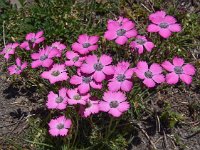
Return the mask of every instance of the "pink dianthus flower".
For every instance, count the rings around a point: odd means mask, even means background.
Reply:
[[[126,100],[126,98],[125,94],[119,91],[118,92],[114,92],[108,91],[109,92],[105,92],[103,97],[103,101],[100,101],[99,105],[99,109],[104,112],[108,112],[110,114],[115,117],[117,117],[121,116],[123,112],[127,111],[129,109],[130,105]]]
[[[60,136],[58,135],[62,136],[66,136],[68,134],[69,128],[70,128],[72,123],[71,120],[72,119],[68,119],[64,116],[61,116],[55,119],[51,119],[51,120],[48,125],[49,125],[49,133],[53,136]]]
[[[102,87],[102,83],[98,83],[94,81],[93,76],[89,75],[90,76],[83,75],[78,72],[78,75],[73,75],[70,80],[70,83],[74,85],[78,85],[78,89],[81,94],[85,94],[85,93],[89,92],[90,88],[91,87],[95,89],[101,89]]]
[[[61,57],[63,50],[67,47],[65,45],[59,42],[55,42],[51,44],[53,45],[49,46],[51,47],[49,48],[56,49],[60,52],[55,56],[60,57]]]
[[[67,90],[65,88],[61,88],[59,91],[59,94],[55,94],[55,93],[51,91],[50,93],[49,91],[48,98],[46,105],[48,108],[49,109],[57,109],[61,110],[65,109],[67,105],[67,101],[68,99],[66,93],[67,95]]]
[[[92,74],[94,78],[95,81],[98,82],[102,82],[106,77],[106,75],[112,75],[114,72],[113,66],[111,65],[112,61],[112,58],[111,57],[107,55],[103,55],[98,59],[99,58],[95,55],[90,55],[86,57],[85,60],[86,63],[82,64],[81,69],[80,67],[82,73],[88,74]]]
[[[16,65],[13,65],[8,68],[9,72],[10,75],[15,74],[21,74],[21,73],[27,66],[27,62],[21,63],[21,62],[20,58],[17,58],[16,61]]]
[[[153,42],[148,41],[146,37],[144,36],[137,35],[136,38],[136,40],[131,42],[130,45],[130,46],[134,52],[134,50],[138,51],[139,54],[142,54],[144,51],[144,47],[148,52],[152,52],[151,51],[154,47],[154,46]]]
[[[34,48],[35,46],[36,45],[44,41],[45,39],[43,36],[44,32],[42,31],[40,31],[36,33],[28,33],[26,36],[26,40],[31,42],[33,45],[32,47]]]
[[[53,84],[60,81],[65,81],[69,78],[65,68],[65,65],[58,64],[54,64],[52,68],[48,71],[44,71],[41,75],[42,78],[47,79],[49,80],[51,84]]]
[[[110,40],[115,40],[116,43],[120,45],[124,45],[126,43],[128,39],[136,36],[137,34],[137,32],[135,28],[135,24],[131,21],[127,21],[119,23],[120,22],[116,22],[112,21],[107,24],[107,29],[109,29],[105,32],[104,36],[106,39],[112,41]]]
[[[33,68],[36,68],[40,66],[45,67],[50,67],[53,63],[53,62],[52,58],[56,56],[57,55],[59,51],[55,49],[53,50],[51,50],[47,47],[46,49],[42,48],[44,49],[40,49],[38,53],[35,53],[31,54],[31,58],[34,60],[31,64],[32,69]]]
[[[175,57],[173,60],[173,64],[172,64],[168,61],[166,61],[162,63],[162,67],[168,71],[172,73],[167,74],[166,77],[166,82],[169,84],[176,84],[179,80],[179,78],[184,82],[187,84],[191,84],[192,80],[192,76],[195,74],[196,70],[193,65],[189,64],[185,64],[183,59],[181,58]]]
[[[157,32],[164,38],[168,38],[170,37],[172,32],[179,32],[181,31],[181,27],[180,24],[175,23],[178,21],[172,16],[168,15],[166,15],[166,12],[162,11],[158,11],[154,13],[149,16],[149,21],[150,19],[153,24],[150,24],[147,29],[148,32]]]
[[[115,70],[114,73],[114,77],[108,81],[111,81],[108,83],[108,87],[110,91],[117,91],[121,89],[123,91],[127,92],[131,90],[133,85],[132,81],[131,80],[132,76],[134,72],[132,68],[129,68],[130,64],[127,62],[121,62],[117,64],[117,66],[113,69]]]
[[[85,59],[85,57],[81,57],[79,54],[72,51],[67,51],[66,54],[66,58],[69,59],[65,61],[66,66],[73,66],[80,67]]]
[[[83,117],[88,117],[92,115],[93,114],[97,114],[99,111],[99,101],[97,100],[93,100],[89,99],[86,101],[86,105],[81,105],[80,108],[80,112]]]
[[[28,41],[24,41],[24,42],[20,44],[20,48],[24,49],[28,51],[30,50],[30,47]]]
[[[147,62],[143,61],[139,61],[137,64],[137,66],[134,71],[135,72],[137,77],[139,77],[139,78],[144,80],[143,82],[146,86],[150,88],[155,86],[157,82],[158,83],[161,83],[165,81],[165,78],[163,74],[162,73],[162,68],[159,64],[155,63],[153,63],[149,68]]]
[[[73,43],[72,46],[72,50],[73,50],[83,55],[86,54],[87,54],[92,51],[97,50],[98,46],[97,43],[99,39],[99,37],[97,36],[89,36],[86,34],[81,34],[83,35],[79,35],[78,40],[78,42]]]
[[[10,43],[8,44],[7,44],[3,50],[3,51],[0,52],[0,54],[2,54],[3,55],[4,53],[4,59],[5,57],[7,61],[10,57],[11,54],[12,56],[15,52],[15,48],[20,44],[16,43]]]
[[[86,94],[84,95],[79,93],[77,88],[75,89],[69,89],[67,92],[68,98],[69,96],[68,100],[68,104],[73,105],[80,104],[85,105],[87,100],[90,96],[90,94]]]

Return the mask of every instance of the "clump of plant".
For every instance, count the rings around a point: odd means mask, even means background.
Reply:
[[[123,117],[125,113],[129,113],[129,109],[133,107],[129,98],[134,87],[134,84],[140,83],[141,79],[146,88],[154,88],[160,84],[167,84],[171,85],[176,84],[181,80],[188,85],[192,83],[192,77],[195,73],[195,69],[193,65],[186,63],[183,58],[176,56],[171,60],[165,60],[161,63],[155,62],[151,63],[146,60],[134,60],[130,61],[126,56],[130,56],[129,52],[131,51],[131,56],[136,55],[139,57],[148,53],[150,54],[155,49],[156,45],[146,36],[139,34],[135,26],[135,23],[129,19],[120,16],[117,20],[108,20],[107,24],[107,28],[103,36],[97,35],[88,35],[87,33],[79,35],[78,39],[71,46],[67,46],[58,41],[48,45],[44,44],[45,39],[43,30],[36,33],[27,33],[25,40],[21,43],[11,43],[7,44],[1,53],[8,62],[17,62],[7,68],[11,76],[12,75],[20,76],[33,82],[42,83],[45,90],[48,91],[46,98],[45,105],[50,111],[47,117],[48,123],[48,131],[50,135],[54,137],[59,136],[68,136],[72,144],[77,137],[76,131],[80,119],[89,120],[91,128],[95,128],[94,122],[93,115],[96,118],[104,118],[105,116],[101,112],[106,113],[112,118],[116,118]],[[147,27],[147,31],[151,33],[158,33],[163,40],[171,37],[175,32],[181,32],[181,26],[173,16],[168,15],[163,11],[157,11],[149,16],[149,19],[152,23]],[[108,130],[102,130],[104,138],[108,139],[113,125],[111,120],[108,126]],[[113,47],[105,48],[109,40]],[[64,138],[64,144],[68,143]],[[112,53],[115,52],[118,58]],[[117,43],[118,50],[115,45]],[[139,80],[133,79],[137,77]],[[103,41],[108,40],[107,43]]]

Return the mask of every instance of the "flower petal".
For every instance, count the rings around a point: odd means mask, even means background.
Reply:
[[[137,31],[135,30],[129,30],[131,31],[127,31],[125,34],[126,37],[129,38],[135,37],[137,35]]]
[[[111,108],[109,112],[108,113],[115,117],[120,117],[122,113],[123,112],[121,112],[116,108]]]
[[[130,104],[129,103],[125,101],[125,102],[120,103],[118,107],[117,108],[120,112],[124,112],[128,110],[130,108]]]
[[[113,40],[117,38],[117,32],[112,30],[109,30],[105,32],[104,37],[108,40]]]
[[[82,83],[82,77],[76,76],[78,75],[73,75],[70,80],[70,83],[74,85],[78,85]]]
[[[185,61],[181,58],[175,57],[173,60],[173,61],[174,66],[183,66],[184,62]]]
[[[122,82],[121,86],[121,90],[124,91],[129,92],[127,91],[131,91],[133,84],[131,81],[125,80],[126,81]]]
[[[153,63],[150,67],[150,69],[149,69],[153,74],[154,75],[162,73],[162,68],[159,64],[155,63]]]
[[[166,70],[172,72],[174,71],[174,65],[172,65],[169,61],[165,61],[160,65]]]
[[[155,86],[155,82],[151,79],[146,78],[143,82],[147,87],[151,88]]]
[[[126,30],[127,31],[128,31],[134,28],[135,24],[131,21],[128,21],[122,24],[122,29]]]
[[[102,82],[105,78],[105,74],[101,71],[96,71],[93,75],[95,81],[98,82]]]
[[[80,44],[87,43],[88,43],[89,36],[86,34],[81,34],[83,35],[79,35],[78,40],[78,41]]]
[[[104,101],[100,101],[99,105],[99,109],[104,112],[108,112],[110,109],[109,103]]]
[[[177,20],[172,16],[167,15],[167,17],[166,15],[163,21],[164,22],[168,23],[169,24],[173,24],[177,22]]]
[[[89,84],[87,84],[83,83],[79,85],[78,88],[79,92],[82,94],[83,94],[87,93],[90,89],[90,88]]]
[[[90,44],[94,44],[98,42],[99,38],[99,36],[90,36],[88,41]]]
[[[172,32],[180,32],[181,31],[181,27],[180,24],[173,24],[169,25],[169,30]]]
[[[180,77],[181,80],[187,84],[191,84],[192,80],[192,77],[188,75],[184,74],[181,74]]]
[[[148,66],[147,62],[143,61],[139,61],[137,64],[137,70],[138,68],[141,72],[145,73],[144,72],[148,71]]]
[[[116,81],[112,81],[108,83],[108,89],[111,91],[116,91],[120,90],[121,84],[121,83]]]
[[[147,28],[147,31],[150,32],[159,32],[160,28],[159,26],[154,24],[150,24]]]
[[[150,52],[155,46],[154,45],[152,42],[146,42],[144,45],[144,46],[146,49],[146,50]]]
[[[127,41],[128,40],[126,36],[121,36],[117,37],[117,39],[115,41],[116,43],[120,45],[124,45]]]
[[[174,84],[178,83],[179,79],[179,76],[173,72],[166,75],[166,82],[169,84]]]
[[[157,83],[161,83],[165,81],[165,79],[164,75],[160,74],[159,75],[155,75],[151,78]]]
[[[193,65],[189,64],[187,64],[183,66],[183,70],[184,74],[191,75],[191,76],[195,74],[196,70]]]
[[[109,56],[104,54],[100,57],[99,61],[102,62],[100,63],[106,66],[107,65],[111,64],[112,62],[112,58]]]
[[[165,29],[161,29],[159,30],[159,34],[164,38],[169,38],[171,35],[171,31],[167,28]]]

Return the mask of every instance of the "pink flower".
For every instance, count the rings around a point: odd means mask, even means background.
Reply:
[[[45,39],[43,36],[44,32],[42,31],[40,31],[36,33],[30,33],[26,35],[26,40],[31,42],[32,44],[33,42],[33,47],[32,45],[33,49],[37,43],[38,44],[44,41]]]
[[[95,82],[93,78],[93,76],[89,76],[81,75],[79,72],[78,75],[73,75],[70,80],[70,83],[74,85],[78,85],[78,90],[81,94],[85,94],[85,93],[89,92],[90,88],[90,86],[95,89],[100,89],[102,88],[102,84],[100,83]]]
[[[68,104],[73,105],[79,104],[86,105],[86,102],[87,100],[90,96],[90,94],[83,95],[79,93],[77,88],[75,89],[69,89],[67,92],[69,98],[68,99]]]
[[[143,82],[146,86],[150,88],[155,86],[155,83],[161,83],[165,81],[165,78],[163,74],[162,73],[162,68],[159,64],[155,63],[153,63],[148,69],[148,64],[144,61],[139,61],[137,64],[137,68],[135,68],[135,72],[137,77],[139,77],[139,78],[144,80]]]
[[[86,105],[81,105],[80,108],[81,115],[84,117],[88,117],[92,115],[93,114],[97,114],[99,111],[99,104],[98,106],[99,101],[97,100],[93,100],[89,99],[86,101]]]
[[[28,51],[30,50],[29,44],[28,41],[24,41],[24,42],[20,44],[20,48],[24,49]]]
[[[136,38],[136,40],[131,42],[130,44],[130,48],[131,47],[133,51],[136,50],[137,50],[139,54],[142,54],[144,50],[144,47],[148,52],[152,52],[150,51],[154,48],[154,44],[146,39],[146,37],[144,36],[137,35]]]
[[[51,119],[51,120],[48,125],[49,125],[49,133],[53,136],[60,136],[58,135],[62,136],[66,136],[68,134],[69,128],[70,128],[72,123],[71,120],[72,119],[68,119],[64,116],[61,116],[55,119]]]
[[[168,38],[170,37],[172,32],[179,32],[181,31],[181,27],[180,24],[175,23],[178,21],[172,16],[168,15],[166,15],[166,12],[162,11],[158,11],[154,13],[149,16],[149,21],[150,19],[153,24],[150,24],[147,29],[148,32],[159,32],[160,35],[164,38]]]
[[[193,65],[189,64],[184,64],[184,60],[181,58],[175,57],[173,60],[173,64],[172,64],[168,61],[166,61],[162,63],[162,67],[168,71],[172,73],[167,74],[166,77],[166,82],[169,84],[176,84],[179,80],[179,78],[184,82],[187,84],[191,84],[192,80],[192,76],[195,74],[196,70]]]
[[[27,66],[27,62],[21,63],[21,62],[20,58],[17,58],[16,61],[16,65],[13,65],[8,68],[9,73],[10,75],[15,74],[21,74],[21,73]]]
[[[79,54],[72,51],[67,51],[66,55],[67,59],[70,59],[66,61],[65,62],[66,66],[73,66],[80,67],[82,64],[85,58],[86,57],[80,57],[80,55]]]
[[[130,64],[127,62],[120,62],[120,64],[119,62],[115,68],[114,77],[108,81],[111,81],[108,83],[108,87],[110,91],[117,91],[121,89],[122,91],[126,91],[127,92],[131,90],[133,85],[132,81],[131,80],[133,73],[133,69],[129,69]]]
[[[88,55],[90,56],[86,57],[85,62],[87,63],[82,64],[81,68],[81,72],[88,74],[93,74],[94,80],[97,82],[101,82],[105,79],[106,75],[112,75],[114,73],[113,66],[109,64],[113,63],[112,62],[112,58],[111,57],[107,55],[103,55],[98,59],[99,58],[95,55]]]
[[[63,88],[59,90],[59,94],[55,94],[55,93],[51,91],[52,92],[49,92],[48,96],[48,100],[46,104],[49,110],[50,109],[57,109],[62,110],[66,108],[67,104],[67,98],[68,100],[66,93],[67,95],[67,90],[64,88]]]
[[[121,25],[125,23],[126,22],[131,21],[127,18],[125,18],[121,16],[119,16],[119,19],[117,21],[109,19],[108,22],[109,23],[116,22],[120,23],[118,24]]]
[[[53,45],[49,46],[51,47],[49,48],[56,49],[60,52],[55,56],[60,57],[61,57],[62,53],[62,51],[67,47],[65,45],[59,42],[55,42],[51,44]]]
[[[77,52],[83,55],[83,54],[87,54],[91,51],[97,50],[98,46],[98,45],[95,44],[98,42],[99,38],[98,36],[89,36],[86,34],[81,34],[83,35],[79,35],[78,40],[79,41],[72,44],[72,49]]]
[[[55,64],[54,64],[52,68],[50,68],[52,69],[48,71],[44,71],[41,75],[42,78],[47,79],[49,80],[51,84],[53,84],[60,81],[65,81],[69,78],[65,68],[65,65]]]
[[[15,48],[20,44],[16,43],[10,43],[6,45],[2,52],[0,52],[0,54],[2,54],[3,55],[4,53],[4,59],[5,57],[7,61],[10,57],[11,54],[12,56],[15,52]]]
[[[53,63],[53,62],[52,58],[56,56],[59,52],[59,51],[55,49],[53,50],[51,50],[47,47],[46,49],[42,48],[44,49],[40,49],[39,53],[35,53],[31,54],[31,58],[34,60],[36,60],[32,62],[31,65],[32,68],[36,68],[40,66],[45,67],[50,67]]]
[[[134,29],[135,25],[132,21],[127,21],[123,22],[120,22],[122,23],[116,22],[109,22],[107,25],[107,29],[109,29],[105,32],[104,36],[106,39],[112,41],[110,40],[115,40],[116,43],[120,45],[124,45],[127,41],[128,39],[136,36],[137,34],[137,32],[135,28]]]
[[[104,112],[108,112],[110,114],[115,117],[117,117],[121,116],[123,112],[127,111],[129,109],[130,105],[126,100],[126,98],[125,94],[119,91],[118,92],[114,92],[108,91],[109,92],[105,92],[103,97],[103,101],[100,101],[99,105],[99,109]]]

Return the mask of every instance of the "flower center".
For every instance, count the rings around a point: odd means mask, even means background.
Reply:
[[[146,41],[142,39],[136,39],[136,43],[141,44],[139,45],[143,45]]]
[[[78,94],[73,97],[75,101],[76,100],[80,100],[81,98],[82,97]]]
[[[118,107],[119,104],[118,101],[111,101],[109,105],[110,105],[111,108],[115,108]]]
[[[32,38],[31,41],[31,42],[35,42],[36,40],[36,38]]]
[[[123,74],[119,74],[116,78],[118,82],[123,82],[126,78],[127,77]]]
[[[56,76],[60,75],[60,72],[58,71],[53,71],[51,74],[51,75]]]
[[[127,31],[123,29],[119,29],[118,31],[117,29],[117,35],[119,36],[123,36],[126,32]]]
[[[62,123],[61,123],[57,125],[57,129],[59,129],[59,130],[64,128],[64,124]]]
[[[73,62],[75,62],[79,60],[79,56],[75,56],[73,59]]]
[[[83,48],[87,48],[92,45],[89,43],[85,43],[81,45],[83,45]]]
[[[63,98],[59,96],[60,97],[57,97],[55,101],[57,102],[55,103],[59,103],[63,102]]]
[[[89,83],[92,81],[91,77],[83,77],[82,80],[83,82],[88,84]]]
[[[176,74],[182,74],[183,72],[183,70],[181,66],[175,66],[174,71]]]
[[[97,71],[101,71],[103,69],[103,65],[101,63],[98,63],[94,64],[94,69]]]
[[[145,73],[145,77],[150,78],[154,77],[153,76],[152,72],[150,71],[146,71]]]
[[[49,57],[46,55],[44,55],[40,57],[40,60],[43,61],[47,59]]]
[[[16,66],[15,70],[17,71],[21,70],[21,66]]]
[[[7,53],[11,50],[13,49],[11,48],[7,48],[6,50],[6,54]]]
[[[169,24],[164,22],[159,24],[160,27],[165,29],[166,28],[170,25]]]

